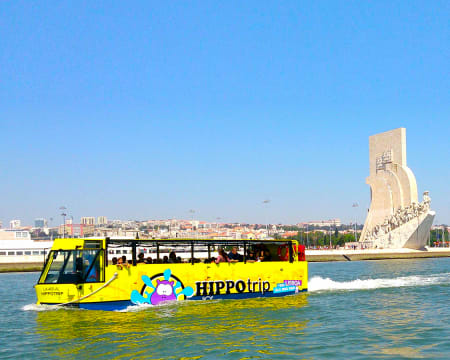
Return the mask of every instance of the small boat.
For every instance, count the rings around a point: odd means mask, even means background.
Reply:
[[[36,286],[37,304],[66,306],[97,310],[121,310],[133,305],[157,305],[170,301],[226,299],[242,299],[260,297],[279,297],[307,291],[307,265],[304,246],[300,245],[294,240],[252,240],[248,239],[228,240],[203,239],[115,239],[67,238],[55,240]],[[229,250],[233,249],[234,259],[217,263],[218,249]],[[260,252],[261,258],[248,256]],[[118,253],[125,254],[118,260],[116,256]]]

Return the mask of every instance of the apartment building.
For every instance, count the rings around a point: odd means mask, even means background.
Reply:
[[[105,216],[101,216],[97,217],[97,224],[100,225],[106,225],[108,224],[107,217]]]
[[[95,217],[82,217],[81,220],[81,224],[84,225],[95,225]]]

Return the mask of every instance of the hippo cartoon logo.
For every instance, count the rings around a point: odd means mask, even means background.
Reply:
[[[170,269],[166,269],[163,273],[156,274],[150,278],[146,275],[143,275],[142,278],[144,285],[141,291],[133,290],[131,294],[131,302],[134,304],[142,304],[149,303],[147,304],[157,305],[163,302],[170,301],[177,301],[179,296],[191,297],[195,291],[190,287],[184,287],[181,281],[177,277],[172,274]],[[181,288],[181,292],[177,290]]]

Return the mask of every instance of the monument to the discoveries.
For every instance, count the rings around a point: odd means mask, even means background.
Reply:
[[[429,238],[431,226],[436,212],[430,210],[430,198],[426,190],[423,195],[423,201],[419,203],[418,198],[416,179],[412,171],[407,167],[406,158],[406,128],[397,129],[374,135],[369,137],[369,152],[370,174],[366,181],[371,186],[371,203],[360,240],[375,248],[402,248],[423,249]]]

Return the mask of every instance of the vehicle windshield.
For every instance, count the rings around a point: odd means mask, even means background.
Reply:
[[[49,258],[50,265],[46,276],[41,277],[39,283],[44,283],[48,284],[53,283],[76,283],[94,282],[103,281],[100,263],[103,254],[103,250],[95,249],[82,250],[63,250],[51,251]]]

